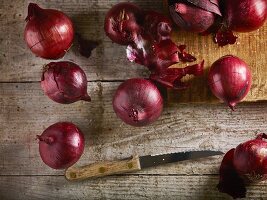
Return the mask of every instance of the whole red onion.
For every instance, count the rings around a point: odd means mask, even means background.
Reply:
[[[201,0],[203,1],[195,0],[168,0],[170,13],[173,20],[181,29],[188,31],[200,33],[207,31],[215,22],[215,20],[217,16],[221,16],[221,13],[219,9],[219,4],[218,0],[212,0],[214,1],[206,0]]]
[[[215,42],[220,46],[224,46],[228,44],[233,44],[236,42],[237,38],[232,31],[243,32],[248,32],[253,31],[259,28],[263,25],[266,20],[267,16],[267,0],[226,0],[221,2],[222,6],[223,14],[223,19],[221,23],[221,27],[218,27],[218,30],[215,31]]]
[[[147,80],[139,78],[135,78],[127,80],[119,86],[114,96],[113,101],[113,108],[117,116],[121,119],[126,123],[133,126],[144,126],[149,124],[157,120],[160,116],[163,109],[163,100],[161,95],[159,91],[155,85],[151,82]]]
[[[267,17],[267,1],[265,0],[225,0],[223,3],[224,10],[223,14],[226,22],[227,27],[231,30],[239,32],[248,32],[253,31],[257,29],[263,25]]]
[[[122,2],[124,3],[119,3],[112,7],[106,14],[104,28],[107,36],[114,42],[123,45],[127,45],[133,41],[140,30],[139,24],[139,20],[140,22],[143,14],[141,9],[137,6],[131,3],[127,2]]]
[[[68,17],[63,13],[57,10],[49,9],[44,9],[40,8],[37,4],[30,3],[28,7],[28,15],[26,19],[27,23],[24,34],[24,38],[28,46],[34,54],[40,57],[47,59],[57,59],[63,57],[68,50],[71,46],[73,41],[74,35],[74,31],[72,22],[69,17]]]
[[[74,63],[66,61],[62,61],[60,62],[52,62],[48,64],[44,67],[41,83],[41,86],[47,96],[54,101],[60,103],[65,104],[69,104],[81,100],[87,101],[91,101],[91,99],[87,92],[87,80],[86,75],[80,67]]]
[[[248,141],[237,146],[234,153],[233,162],[235,168],[240,175],[244,176],[250,181],[261,181],[267,179],[267,142],[262,138],[267,139],[267,135],[265,134],[259,134],[256,138],[256,139]]]
[[[244,198],[246,195],[246,185],[255,182],[262,181],[267,179],[267,142],[262,139],[267,139],[267,135],[263,133],[257,136],[256,139],[250,140],[239,145],[234,149],[232,149],[226,153],[222,161],[220,169],[220,180],[218,186],[219,191],[226,193],[230,195],[234,198]]]
[[[250,71],[247,64],[239,58],[231,55],[227,55],[214,62],[211,67],[208,76],[208,83],[213,94],[218,98],[227,103],[228,106],[233,110],[236,104],[242,100],[246,96],[250,89],[252,80]]]
[[[54,169],[63,169],[69,167],[78,161],[82,154],[84,150],[84,136],[82,132],[73,124],[69,122],[59,122],[48,127],[42,134],[37,136],[39,140],[39,149],[40,155],[44,163],[50,167]]]

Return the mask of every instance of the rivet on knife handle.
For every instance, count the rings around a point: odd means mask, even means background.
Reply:
[[[112,162],[104,162],[92,164],[86,166],[80,167],[71,167],[66,170],[65,175],[66,179],[71,180],[81,180],[89,178],[93,178],[110,175],[121,173],[133,172],[136,171],[141,170],[139,156],[133,156],[133,158],[127,160],[123,160]]]

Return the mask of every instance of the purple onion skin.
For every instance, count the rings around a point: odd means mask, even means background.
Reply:
[[[57,10],[49,9],[44,9],[40,8],[37,4],[30,3],[28,7],[28,15],[26,19],[27,23],[24,33],[24,38],[26,43],[32,52],[37,56],[47,59],[58,59],[64,56],[65,54],[70,48],[73,42],[74,36],[74,29],[73,24],[70,18],[63,13]]]
[[[85,143],[84,142],[84,136],[82,132],[73,124],[69,122],[59,122],[48,127],[41,135],[36,137],[39,139],[39,149],[40,155],[44,163],[50,167],[54,169],[65,169],[71,166],[78,161],[82,154],[84,150]]]
[[[163,100],[161,95],[159,91],[155,85],[151,82],[147,80],[139,78],[136,78],[127,80],[119,86],[114,96],[113,101],[113,108],[117,116],[126,123],[130,125],[139,127],[148,125],[152,123],[157,120],[160,116],[162,112],[163,108]]]
[[[208,82],[211,90],[216,97],[227,103],[228,106],[233,110],[237,103],[241,101],[248,93],[251,87],[252,80],[252,76],[247,64],[239,58],[231,55],[227,55],[214,62],[211,67],[208,76]]]
[[[238,32],[250,32],[255,30],[259,28],[263,25],[266,20],[267,16],[267,1],[265,0],[225,0],[224,7],[224,15],[226,23],[230,30]]]
[[[87,79],[85,74],[83,70],[79,66],[74,63],[66,61],[60,62],[52,62],[45,66],[44,69],[41,82],[41,86],[47,96],[54,101],[58,103],[65,104],[69,104],[81,100],[88,101],[92,101],[87,92]]]

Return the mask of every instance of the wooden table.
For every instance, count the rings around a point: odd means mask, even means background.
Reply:
[[[90,0],[34,1],[47,8],[57,8],[67,13],[74,21],[77,29],[85,38],[101,41],[100,45],[93,53],[92,57],[88,59],[82,57],[72,48],[63,59],[76,62],[85,70],[89,80],[88,85],[88,91],[92,98],[92,103],[80,102],[69,105],[61,105],[53,102],[44,95],[40,87],[41,66],[50,61],[37,58],[27,49],[23,40],[24,22],[29,1],[13,0],[15,1],[0,0],[0,128],[0,199],[120,199],[229,199],[227,195],[219,193],[216,188],[218,181],[218,169],[223,156],[216,156],[212,158],[183,162],[154,168],[135,173],[118,175],[80,182],[69,182],[64,179],[64,170],[52,170],[41,161],[38,150],[38,142],[34,138],[50,125],[59,121],[70,121],[78,125],[85,134],[86,140],[85,153],[77,164],[81,165],[98,161],[120,159],[136,154],[142,155],[164,153],[176,151],[213,149],[226,151],[242,142],[254,137],[256,133],[267,131],[267,103],[258,103],[240,104],[234,113],[224,105],[178,105],[166,103],[164,112],[160,119],[151,126],[140,128],[134,128],[126,125],[116,118],[112,108],[112,96],[117,87],[123,80],[133,77],[147,77],[147,72],[143,67],[131,64],[126,60],[124,47],[113,44],[105,35],[103,31],[103,23],[105,12],[119,0]],[[267,183],[262,182],[248,187],[248,199],[267,199]],[[145,8],[162,10],[162,0],[136,0],[136,3]]]

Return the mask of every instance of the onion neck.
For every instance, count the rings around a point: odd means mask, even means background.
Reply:
[[[34,17],[39,16],[43,13],[43,9],[38,6],[38,5],[34,3],[30,3],[28,7],[28,15],[25,20],[28,21],[32,20]]]
[[[54,142],[54,138],[50,136],[49,137],[45,136],[37,135],[37,139],[42,142],[44,142],[49,145],[53,143]]]
[[[228,105],[232,111],[234,111],[236,104],[237,103],[229,102]]]

